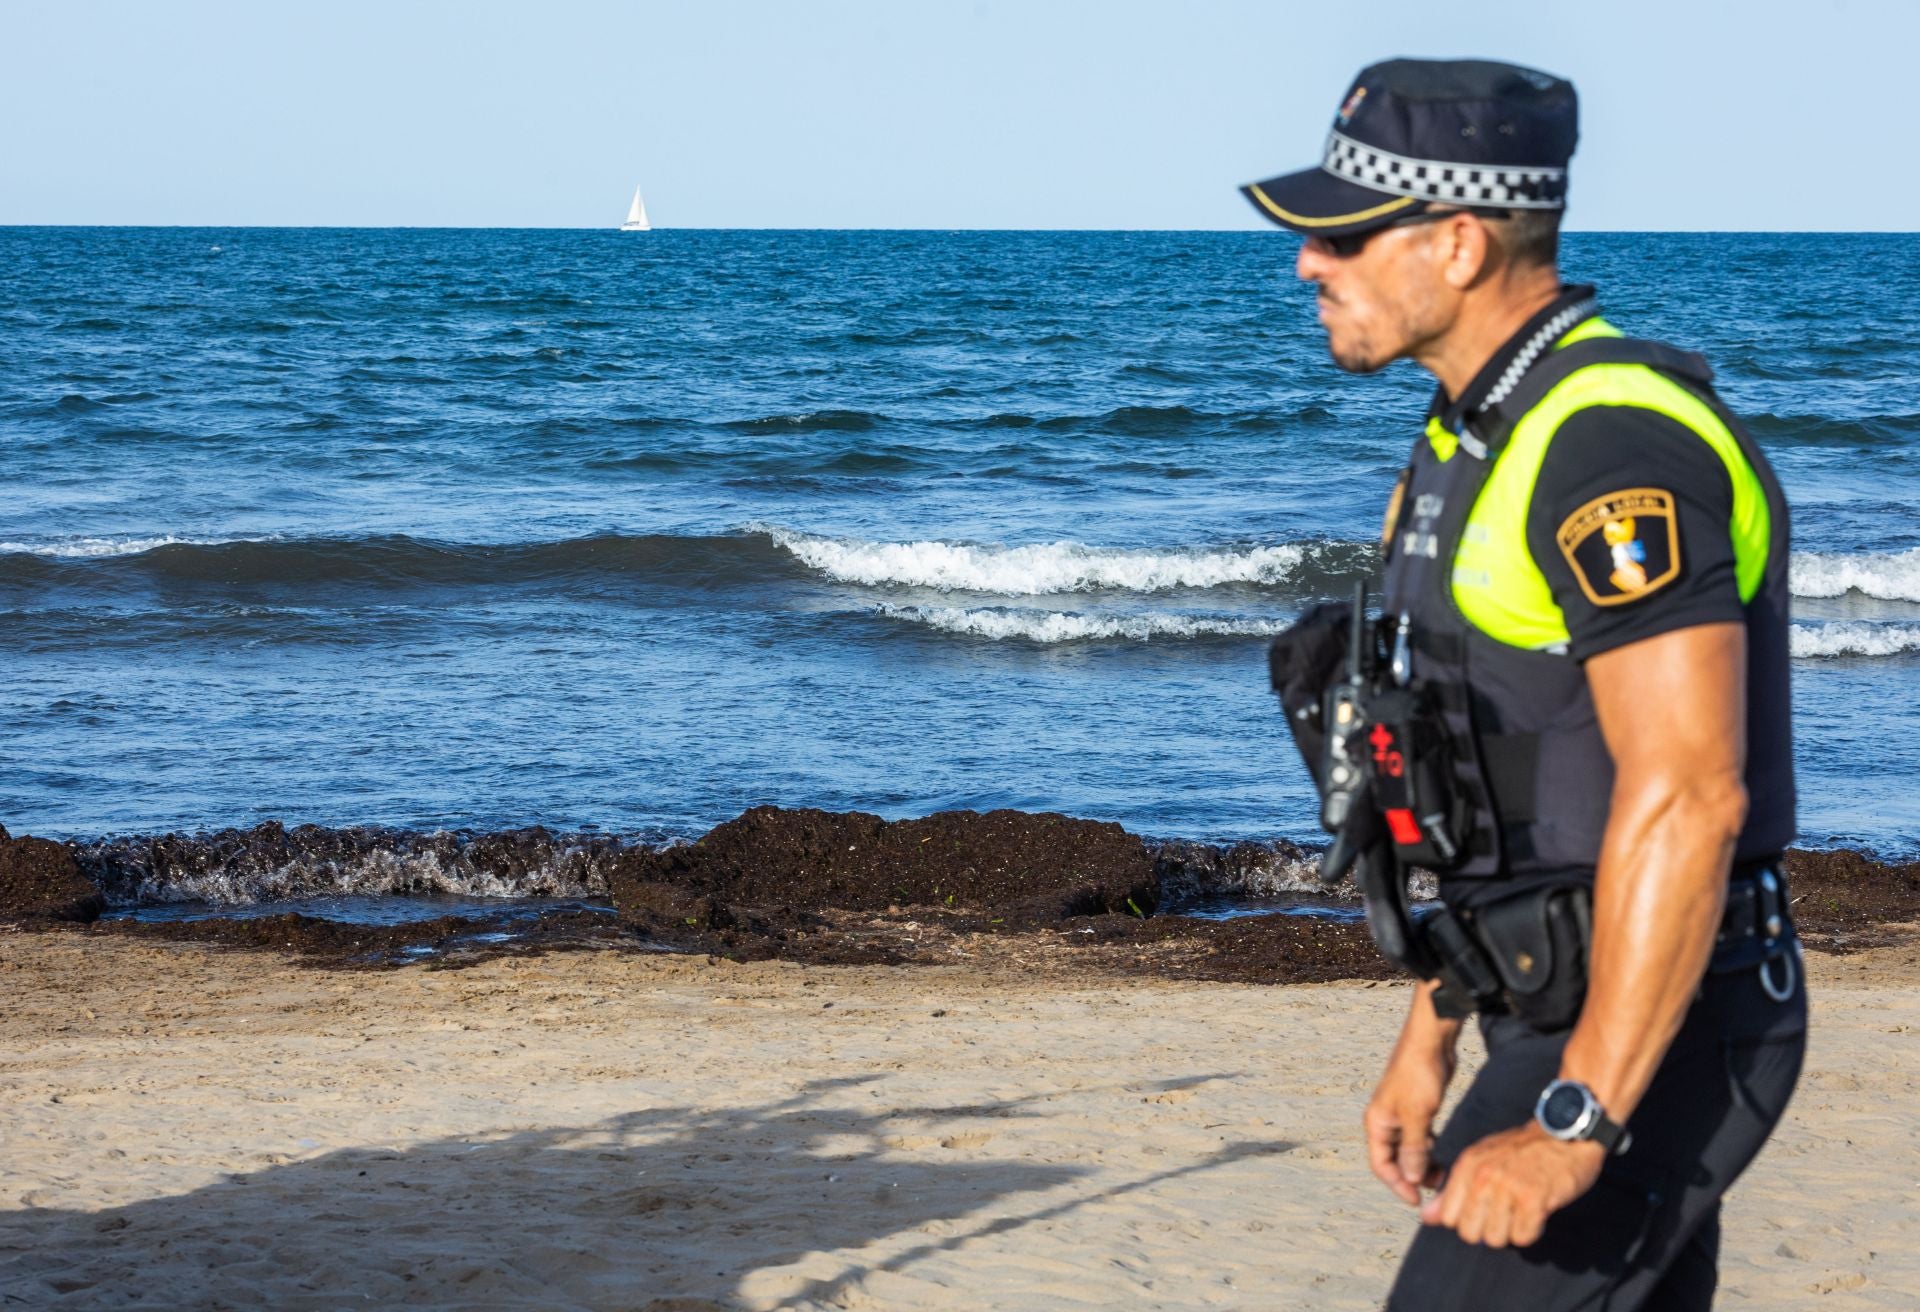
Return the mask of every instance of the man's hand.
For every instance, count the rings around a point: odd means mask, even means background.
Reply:
[[[1421,1188],[1429,1176],[1432,1125],[1455,1067],[1454,1046],[1459,1023],[1442,1023],[1432,1013],[1426,987],[1417,995],[1404,1030],[1363,1116],[1370,1165],[1375,1175],[1411,1207],[1420,1205]]]
[[[1583,1195],[1598,1179],[1607,1152],[1595,1142],[1566,1143],[1553,1138],[1532,1121],[1520,1127],[1491,1135],[1468,1148],[1449,1170],[1444,1188],[1421,1207],[1422,1223],[1452,1228],[1463,1241],[1495,1248],[1529,1246],[1539,1238],[1549,1215]]]

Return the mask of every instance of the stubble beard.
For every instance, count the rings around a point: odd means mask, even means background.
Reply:
[[[1330,335],[1329,340],[1329,353],[1337,367],[1347,373],[1357,375],[1371,374],[1384,367],[1390,361],[1377,357],[1371,342],[1363,336],[1351,346],[1344,349],[1335,343]]]
[[[1394,314],[1379,317],[1367,328],[1355,330],[1345,345],[1333,331],[1328,331],[1329,353],[1337,367],[1350,374],[1365,375],[1380,371],[1397,360],[1416,357],[1422,345],[1445,331],[1446,325],[1445,311],[1429,297],[1414,296],[1401,303]],[[1382,344],[1382,328],[1388,329],[1395,345],[1389,347]]]
[[[1378,348],[1372,334],[1364,330],[1350,332],[1345,339],[1328,329],[1328,354],[1340,370],[1349,374],[1364,375],[1376,372],[1392,361],[1393,356],[1383,352]]]

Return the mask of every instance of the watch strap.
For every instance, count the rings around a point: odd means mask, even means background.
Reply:
[[[1603,1111],[1599,1111],[1584,1137],[1601,1145],[1610,1156],[1624,1154],[1631,1145],[1632,1136],[1629,1130],[1609,1118]]]

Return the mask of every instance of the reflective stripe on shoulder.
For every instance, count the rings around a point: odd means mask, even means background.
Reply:
[[[1603,337],[1623,337],[1623,333],[1601,317],[1596,316],[1588,319],[1575,326],[1555,342],[1552,349],[1557,350],[1581,341]]]
[[[1730,528],[1742,603],[1752,600],[1766,572],[1770,547],[1771,515],[1763,486],[1747,460],[1736,437],[1709,404],[1658,371],[1641,364],[1598,364],[1579,370],[1557,386],[1518,422],[1470,513],[1455,556],[1452,584],[1454,599],[1465,617],[1486,635],[1508,645],[1536,651],[1565,645],[1569,638],[1563,614],[1527,543],[1528,509],[1545,455],[1558,428],[1575,412],[1599,405],[1634,406],[1666,415],[1707,442],[1728,470],[1734,496]],[[1620,334],[1596,318],[1573,329],[1556,347],[1589,337]]]

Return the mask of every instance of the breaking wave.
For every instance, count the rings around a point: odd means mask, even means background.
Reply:
[[[1273,842],[1242,842],[1229,847],[1178,839],[1154,844],[1155,868],[1163,900],[1177,906],[1216,897],[1278,897],[1296,893],[1328,894],[1331,890],[1320,880],[1321,853],[1284,840]]]
[[[89,536],[54,538],[39,542],[0,542],[0,553],[18,553],[58,559],[91,559],[140,555],[160,548],[178,546],[215,547],[238,543],[257,542],[265,539],[228,537],[216,538],[195,538],[168,534],[151,536]]]
[[[881,606],[875,612],[889,618],[930,627],[939,631],[994,640],[1022,639],[1045,644],[1098,640],[1148,641],[1174,639],[1271,636],[1282,631],[1290,621],[1187,616],[1176,614],[1103,615],[1004,607]]]
[[[1837,597],[1851,591],[1880,599],[1902,601],[1920,601],[1920,547],[1903,552],[1847,554],[1795,553],[1791,561],[1790,580],[1792,593],[1804,597]]]
[[[1363,562],[1371,549],[1358,544],[1333,542],[1294,543],[1236,548],[1190,548],[1165,551],[1092,547],[1069,540],[1019,546],[952,543],[933,540],[886,542],[839,539],[764,525],[754,526],[808,567],[839,581],[867,585],[891,584],[1012,596],[1037,596],[1103,590],[1154,592],[1235,584],[1298,585],[1341,574]]]
[[[1156,550],[1096,547],[1068,541],[1016,546],[926,540],[893,542],[837,538],[755,523],[742,531],[711,535],[604,535],[542,542],[458,543],[393,534],[352,537],[195,539],[176,535],[0,542],[0,554],[17,553],[16,581],[85,589],[154,582],[281,587],[507,586],[609,577],[693,586],[726,586],[818,577],[865,586],[897,585],[1007,596],[1038,596],[1103,591],[1148,593],[1242,585],[1322,592],[1372,563],[1370,546],[1332,541]]]
[[[628,845],[613,836],[556,834],[539,827],[479,834],[448,832],[429,833],[382,827],[327,828],[305,825],[289,829],[274,821],[250,829],[107,839],[82,846],[75,856],[113,906],[193,901],[237,905],[322,896],[439,895],[498,898],[599,896],[606,893],[608,870]]]
[[[1802,658],[1853,656],[1892,656],[1920,649],[1920,624],[1884,624],[1859,621],[1828,621],[1795,624],[1790,633],[1790,651],[1792,656]]]

